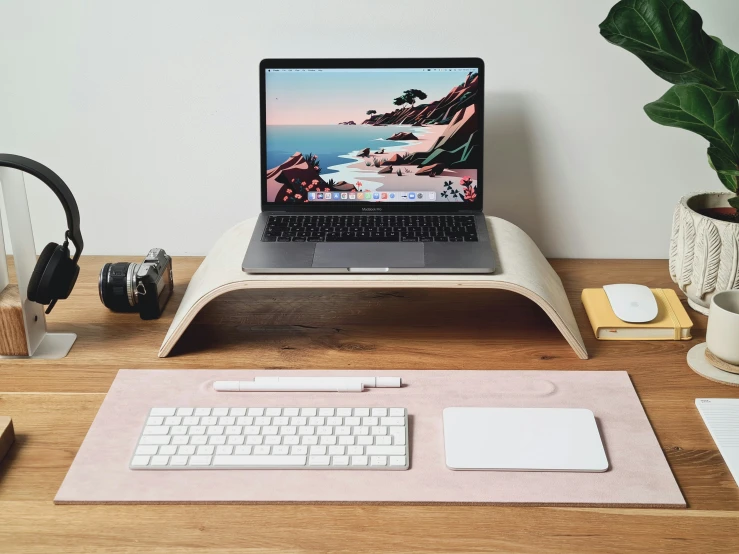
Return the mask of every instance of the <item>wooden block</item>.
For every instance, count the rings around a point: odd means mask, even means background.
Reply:
[[[1,461],[14,441],[14,430],[12,420],[10,417],[4,416],[0,416],[0,459]]]
[[[0,355],[11,356],[28,356],[28,350],[21,302],[18,285],[8,285],[0,293]]]

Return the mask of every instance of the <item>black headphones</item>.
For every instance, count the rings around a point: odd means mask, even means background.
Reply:
[[[58,300],[68,298],[75,284],[79,273],[78,263],[83,247],[83,240],[79,229],[80,221],[78,206],[70,190],[58,175],[42,164],[24,157],[8,154],[0,154],[0,166],[16,169],[32,175],[42,181],[54,192],[61,202],[66,214],[68,229],[65,233],[65,239],[62,245],[51,242],[41,252],[28,284],[27,293],[28,300],[44,305],[48,304],[47,315],[51,311]],[[75,247],[74,257],[70,259],[69,240]]]

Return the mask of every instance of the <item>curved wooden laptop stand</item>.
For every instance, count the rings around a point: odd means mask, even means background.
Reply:
[[[551,319],[580,358],[587,359],[588,355],[566,294],[558,276],[533,241],[518,227],[500,218],[488,217],[487,221],[497,256],[498,265],[495,274],[381,275],[372,274],[362,275],[264,275],[248,274],[242,271],[242,261],[257,219],[247,220],[233,227],[221,237],[193,276],[159,351],[159,357],[166,357],[199,311],[213,299],[223,294],[240,289],[293,288],[482,288],[507,290],[523,295],[538,304]]]

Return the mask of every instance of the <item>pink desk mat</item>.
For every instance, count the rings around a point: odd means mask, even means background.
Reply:
[[[258,375],[359,375],[354,371],[120,370],[55,498],[55,503],[155,503],[290,502],[471,503],[522,505],[628,506],[637,507],[685,507],[685,502],[626,371],[362,371],[362,375],[398,375],[408,385],[398,389],[373,389],[360,393],[216,393],[211,386],[214,380],[246,380]],[[406,471],[222,470],[131,471],[128,465],[150,407],[220,407],[357,407],[364,406],[407,407],[410,418],[410,469]],[[441,410],[453,406],[530,407],[575,407],[592,409],[597,419],[611,468],[604,473],[453,471],[445,467]]]

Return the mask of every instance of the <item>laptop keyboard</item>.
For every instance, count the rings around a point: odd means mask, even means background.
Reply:
[[[478,240],[474,216],[470,215],[282,215],[269,217],[266,228],[262,238],[262,242],[465,242],[474,242]]]

